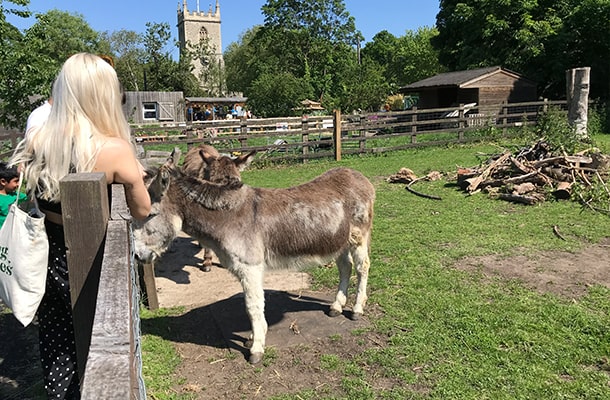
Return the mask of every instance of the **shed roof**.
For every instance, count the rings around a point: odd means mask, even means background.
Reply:
[[[499,66],[489,67],[462,71],[458,71],[443,73],[415,82],[400,88],[401,91],[407,91],[415,89],[419,89],[437,87],[455,87],[462,88],[467,86],[476,87],[476,83],[489,77],[496,74],[504,74],[517,79],[527,79],[515,72],[503,68]]]
[[[233,97],[185,97],[186,102],[199,103],[244,103],[247,101],[247,97],[239,96]]]

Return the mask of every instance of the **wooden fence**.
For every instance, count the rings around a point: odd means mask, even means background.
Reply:
[[[68,260],[78,365],[82,384],[81,391],[83,400],[147,399],[142,376],[139,309],[139,287],[138,272],[133,259],[130,215],[126,203],[123,185],[110,185],[110,193],[103,173],[70,174],[60,182],[62,210]]]
[[[200,143],[212,144],[222,152],[234,154],[256,150],[259,154],[257,162],[278,162],[331,157],[339,161],[342,155],[386,152],[415,147],[434,146],[452,143],[463,143],[484,139],[491,134],[506,135],[509,130],[536,124],[539,116],[551,106],[566,110],[566,101],[545,101],[523,103],[509,103],[498,105],[499,113],[494,115],[483,115],[475,108],[466,108],[463,104],[457,107],[420,110],[416,108],[406,111],[363,114],[341,114],[338,110],[329,116],[310,116],[268,119],[245,119],[196,122],[182,126],[134,127],[133,132],[136,142],[146,150],[171,145],[184,147],[184,151],[193,145]]]

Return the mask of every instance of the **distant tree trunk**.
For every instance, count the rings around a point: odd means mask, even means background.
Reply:
[[[584,67],[571,69],[566,71],[567,98],[568,112],[568,120],[571,125],[575,127],[577,135],[584,138],[588,137],[587,126],[588,100],[590,76],[590,67]]]

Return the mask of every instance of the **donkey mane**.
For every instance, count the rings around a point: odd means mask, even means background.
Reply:
[[[238,207],[244,202],[245,197],[240,189],[245,185],[240,180],[234,180],[226,184],[215,183],[204,180],[176,171],[176,174],[179,178],[174,181],[179,189],[185,196],[188,199],[199,204],[204,207],[211,210],[227,210]]]

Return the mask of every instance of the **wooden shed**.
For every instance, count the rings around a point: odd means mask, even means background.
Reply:
[[[455,106],[462,104],[476,103],[477,112],[489,115],[497,114],[499,110],[497,105],[506,102],[510,103],[536,101],[537,99],[536,83],[517,73],[498,66],[462,71],[458,71],[439,74],[400,88],[400,92],[406,95],[415,95],[419,97],[417,107],[421,109],[442,108]]]
[[[123,106],[123,110],[129,122],[135,124],[169,124],[173,123],[178,124],[185,124],[185,104],[183,92],[162,92],[140,91],[127,91],[125,94],[125,103]]]

